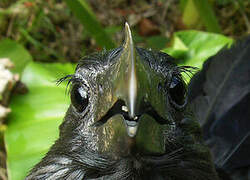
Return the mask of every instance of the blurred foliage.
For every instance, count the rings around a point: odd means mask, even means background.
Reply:
[[[166,48],[173,33],[179,30],[191,29],[205,30],[222,33],[234,37],[240,37],[250,32],[249,18],[250,12],[250,0],[221,0],[217,1],[213,0],[198,1],[194,0],[167,0],[144,0],[134,3],[124,0],[115,1],[91,0],[75,0],[77,1],[60,0],[0,0],[0,39],[8,38],[16,41],[23,45],[31,54],[35,61],[51,62],[56,61],[64,62],[68,61],[75,62],[83,55],[105,48],[111,48],[118,45],[122,42],[123,38],[120,32],[121,28],[125,21],[129,22],[135,32],[138,45],[151,48],[158,50]]]
[[[17,95],[13,96],[10,106],[12,110],[12,112],[8,118],[8,127],[5,133],[5,138],[7,155],[7,167],[9,179],[16,180],[22,180],[26,176],[28,171],[44,156],[48,149],[58,137],[58,125],[61,123],[69,103],[69,99],[65,92],[66,84],[62,84],[59,86],[55,86],[55,80],[60,78],[67,74],[73,73],[75,65],[69,64],[64,64],[54,63],[50,64],[42,63],[32,63],[34,62],[28,64],[22,74],[22,82],[26,84],[29,90],[29,93],[22,95]]]
[[[184,6],[183,4],[183,21],[187,26],[191,27],[197,25],[195,24],[200,24],[199,21],[201,18],[202,24],[204,24],[205,25],[208,31],[220,33],[221,32],[221,28],[218,23],[217,19],[212,8],[212,7],[208,1],[209,0],[201,0],[203,1],[197,0],[188,0],[185,2],[181,2],[186,5]]]
[[[178,65],[185,66],[192,66],[201,69],[203,64],[205,60],[214,55],[220,50],[223,48],[226,48],[231,46],[233,42],[233,39],[224,36],[219,34],[205,32],[195,31],[191,31],[181,31],[174,33],[172,40],[171,47],[161,50],[164,52],[176,58]],[[183,74],[184,78],[185,78],[186,82],[189,82],[190,78],[187,74]]]
[[[2,34],[1,39],[7,37],[12,39],[20,43],[26,47],[31,53],[35,60],[42,61],[67,61],[66,57],[72,59],[77,56],[81,56],[81,54],[83,47],[77,46],[80,44],[86,44],[82,38],[83,32],[83,27],[79,26],[79,22],[75,18],[71,18],[71,13],[64,3],[58,3],[54,0],[53,1],[35,0],[30,1],[26,0],[21,0],[19,1],[11,1],[14,3],[4,3],[5,7],[6,8],[0,8],[0,33]],[[1,7],[4,5],[0,5]]]
[[[178,64],[181,65],[186,65],[202,68],[202,66],[203,62],[211,56],[215,54],[220,50],[225,47],[225,48],[230,47],[233,42],[233,39],[224,36],[219,34],[189,30],[191,31],[181,31],[174,33],[172,40],[171,47],[161,50],[164,52],[176,58]]]
[[[8,57],[15,65],[15,66],[12,70],[12,72],[19,73],[21,73],[25,67],[29,62],[33,60],[31,55],[30,54],[23,46],[12,40],[8,39],[3,39],[5,40],[0,41],[0,58],[3,58]]]
[[[13,95],[10,106],[12,110],[7,122],[8,127],[5,136],[9,179],[15,180],[22,179],[30,168],[41,159],[58,135],[58,126],[61,122],[69,102],[65,92],[65,83],[57,88],[54,81],[64,75],[73,73],[74,65],[70,64],[50,63],[53,62],[75,62],[83,55],[106,48],[112,48],[120,45],[123,39],[122,31],[124,22],[128,21],[131,26],[134,40],[138,46],[164,51],[175,57],[180,65],[190,65],[200,67],[205,60],[216,53],[222,48],[231,45],[234,38],[240,38],[250,33],[249,19],[250,15],[250,0],[207,0],[203,1],[193,0],[143,0],[139,1],[115,0],[106,1],[100,0],[49,0],[0,0],[0,57],[9,57],[15,64],[14,72],[20,73],[22,81],[28,86],[29,92],[24,95]],[[193,29],[221,33],[217,34],[198,31],[182,31],[188,29]],[[32,61],[49,62],[49,63],[40,63]]]
[[[105,31],[101,26],[97,19],[96,19],[95,15],[90,8],[87,3],[83,0],[73,0],[75,1],[69,0],[65,0],[67,4],[70,8],[73,11],[80,21],[92,36],[95,39],[99,45],[108,49],[111,49],[115,47],[114,43],[112,41],[108,36],[108,35]]]

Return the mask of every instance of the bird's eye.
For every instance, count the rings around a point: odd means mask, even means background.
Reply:
[[[85,110],[89,103],[89,99],[88,94],[86,90],[83,86],[79,85],[74,85],[71,91],[71,99],[72,105],[76,108],[79,113],[83,112]]]
[[[185,106],[186,104],[186,91],[185,86],[183,80],[175,76],[172,79],[172,80],[169,87],[169,98],[171,103],[177,108],[181,108]]]

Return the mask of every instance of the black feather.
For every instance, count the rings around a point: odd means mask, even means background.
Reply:
[[[247,39],[234,45],[231,49],[225,49],[213,57],[209,58],[203,65],[203,69],[192,78],[189,87],[188,96],[194,110],[196,116],[203,128],[204,137],[211,149],[214,157],[215,162],[218,167],[227,171],[243,167],[250,167],[250,157],[248,152],[250,152],[250,141],[249,135],[250,129],[250,36]]]

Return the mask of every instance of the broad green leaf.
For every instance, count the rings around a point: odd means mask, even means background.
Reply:
[[[32,57],[29,53],[23,46],[12,40],[8,39],[3,39],[5,40],[0,41],[0,58],[9,58],[15,65],[15,67],[11,70],[14,72],[16,72],[21,73],[27,64],[32,61]]]
[[[180,31],[174,34],[171,47],[169,48],[164,49],[163,52],[165,52],[178,59],[180,65],[187,65],[194,66],[200,68],[201,68],[204,61],[209,57],[216,54],[221,49],[226,46],[230,46],[233,42],[233,39],[224,36],[219,34],[203,32],[201,31],[189,30],[191,31]]]
[[[218,51],[225,47],[229,47],[233,42],[233,39],[224,36],[219,34],[211,33],[204,32],[191,30],[192,31],[181,31],[174,34],[171,47],[169,48],[164,49],[163,52],[165,52],[169,54],[177,59],[179,65],[192,66],[200,68],[202,67],[203,62],[211,56],[215,55]]]
[[[113,44],[112,40],[105,31],[104,29],[98,21],[95,15],[92,11],[90,7],[88,5],[85,0],[65,0],[68,6],[72,11],[75,15],[80,21],[86,29],[93,37],[97,42],[99,45],[107,49],[111,49],[115,47],[114,42]]]
[[[10,180],[22,180],[36,163],[43,157],[58,136],[58,125],[61,123],[69,103],[69,99],[65,91],[65,84],[61,84],[60,86],[56,86],[55,81],[56,80],[68,74],[73,74],[74,66],[70,64],[48,64],[34,63],[32,62],[24,69],[21,81],[26,84],[29,89],[28,93],[24,95],[13,95],[10,106],[12,110],[7,122],[7,129],[5,133],[5,139],[7,155],[7,167]]]

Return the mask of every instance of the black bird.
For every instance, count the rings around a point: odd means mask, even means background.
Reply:
[[[191,67],[177,66],[173,58],[163,52],[156,52],[135,47],[128,24],[125,24],[125,31],[126,36],[124,45],[111,51],[93,54],[81,60],[76,68],[75,74],[66,76],[59,81],[67,80],[70,85],[71,103],[63,122],[60,126],[60,136],[44,158],[32,169],[26,180],[44,179],[48,180],[67,179],[81,179],[138,180],[142,179],[163,180],[214,180],[218,179],[208,147],[204,145],[199,124],[189,107],[186,94],[186,85],[180,73],[193,71]]]

